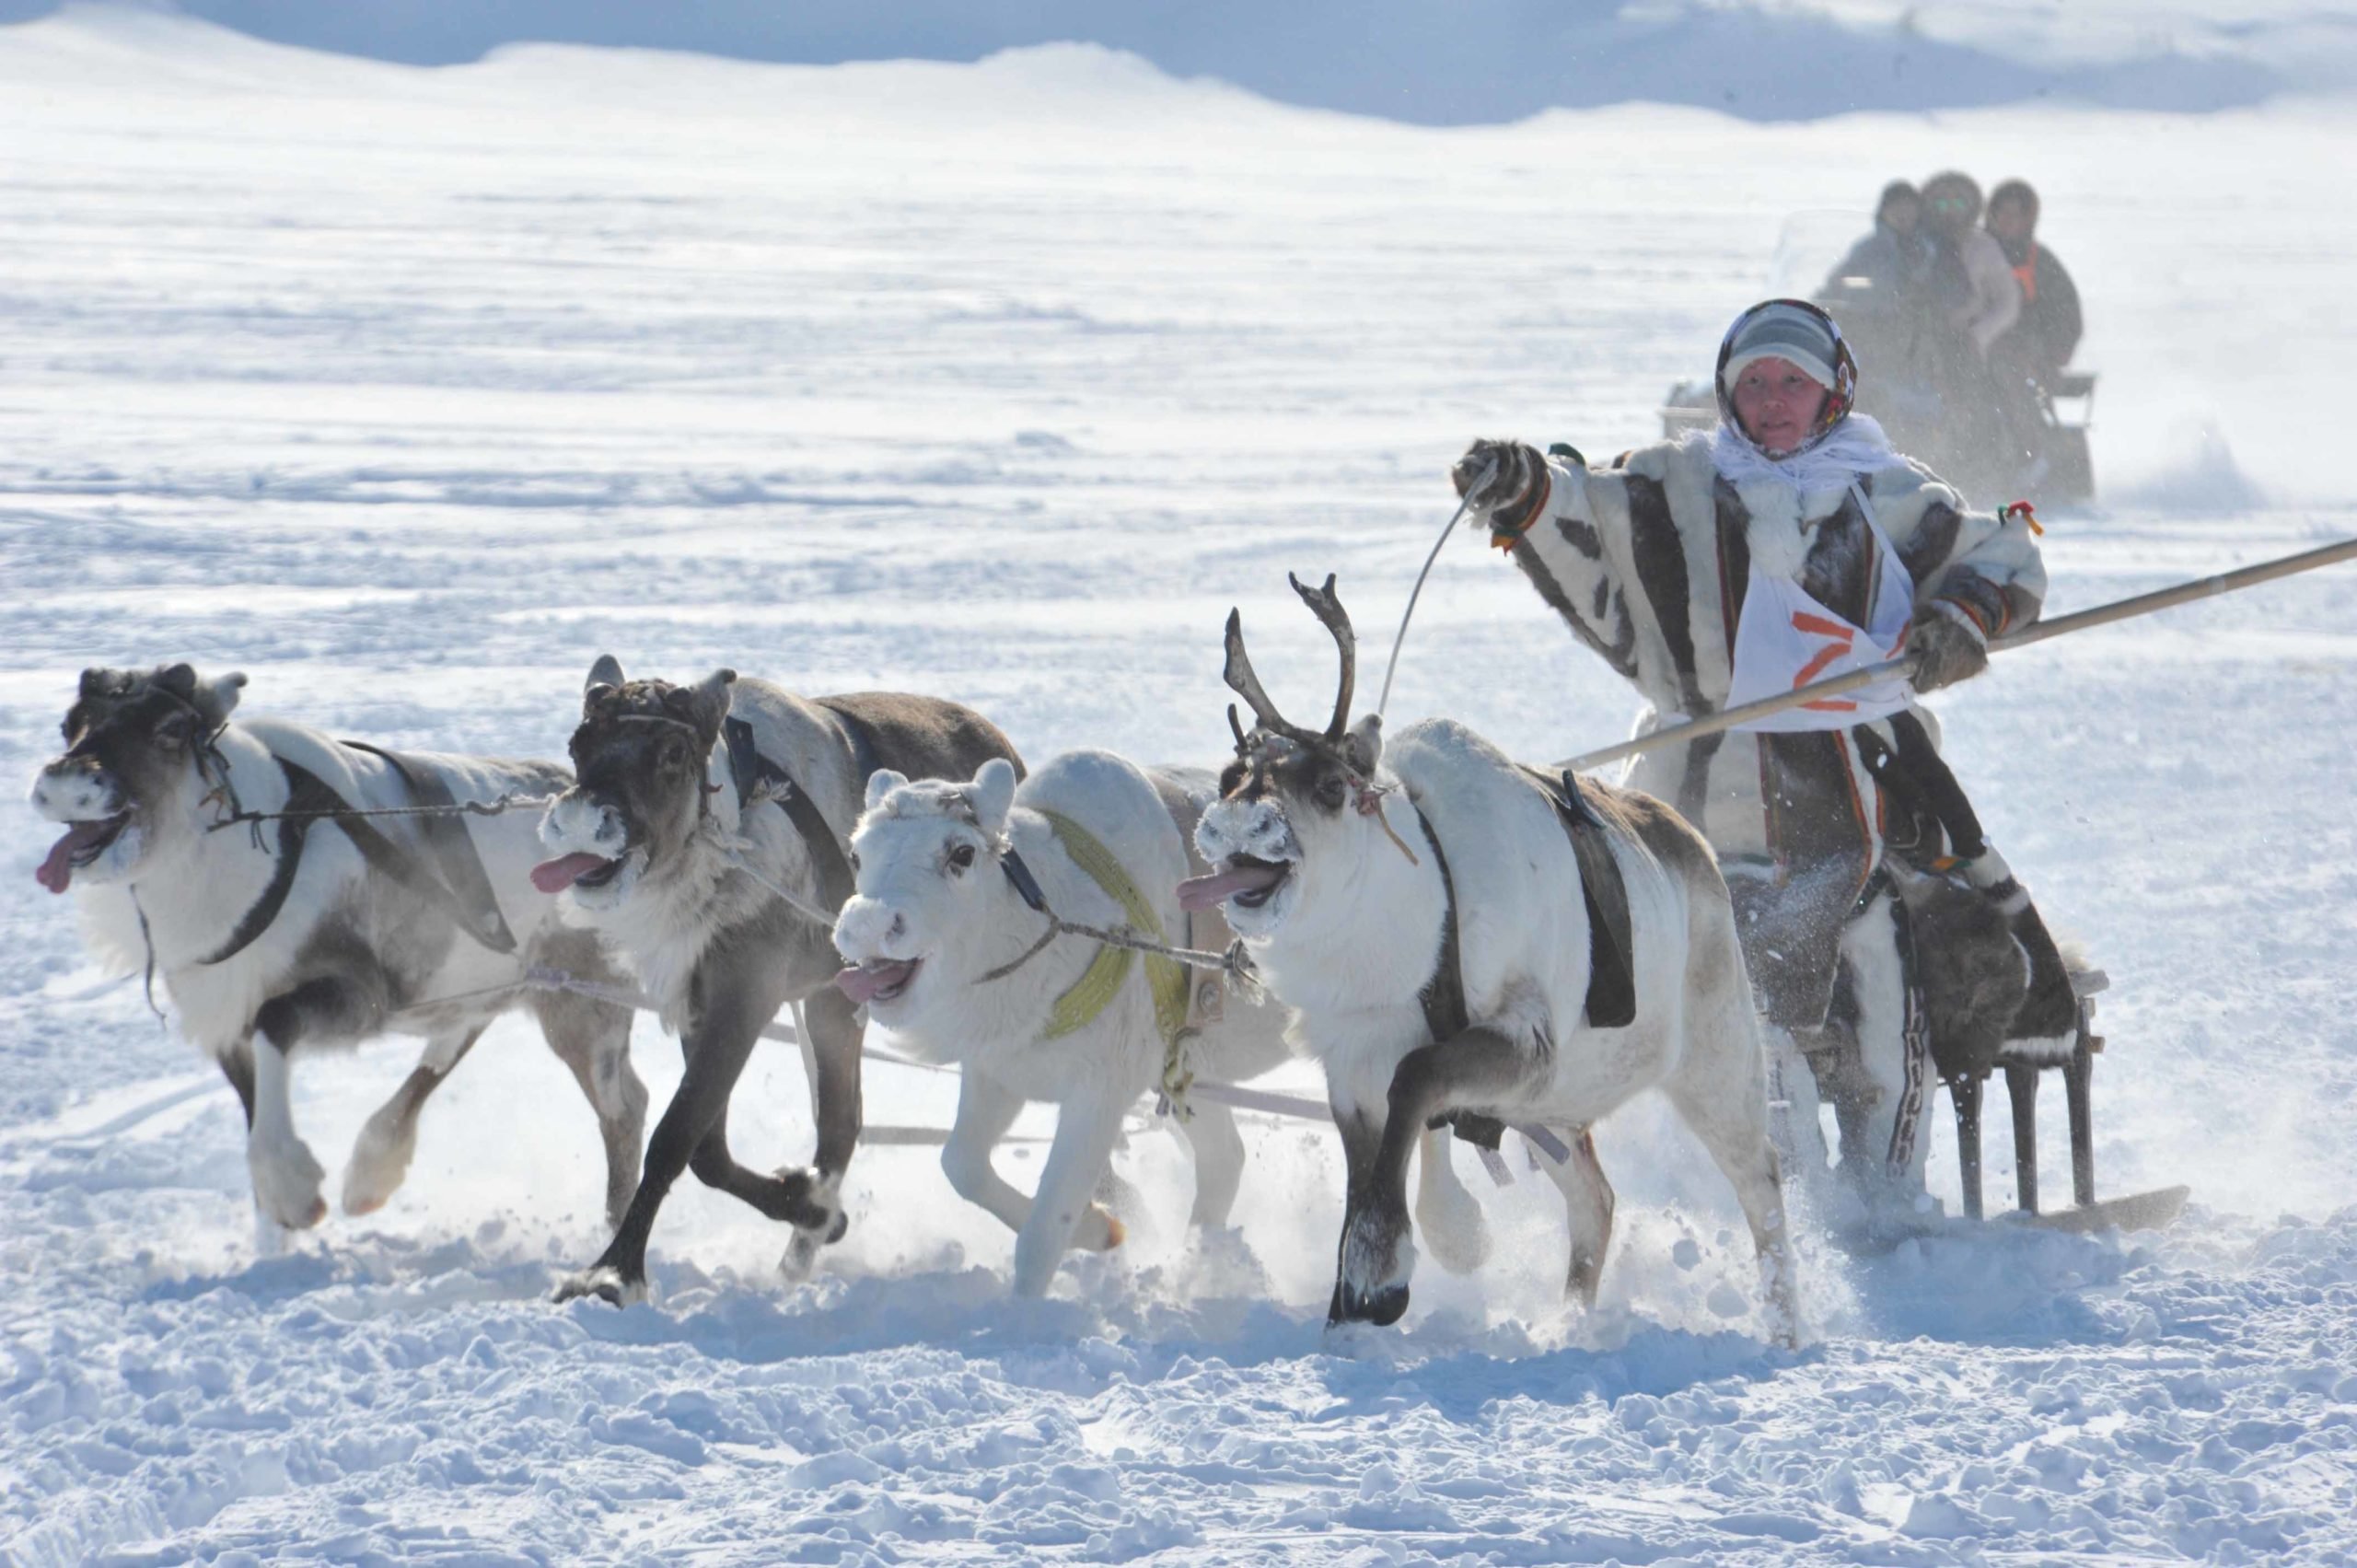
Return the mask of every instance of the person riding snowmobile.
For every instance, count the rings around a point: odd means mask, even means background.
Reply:
[[[1476,441],[1451,473],[1470,511],[1585,645],[1651,702],[1640,734],[1907,653],[1914,674],[1637,757],[1626,782],[1673,804],[1713,843],[1730,887],[1752,982],[1765,1018],[1789,1034],[1840,1121],[1842,1167],[1868,1207],[1911,1207],[1922,1190],[1925,1143],[1918,1132],[1935,1032],[1979,1023],[2008,1041],[2063,1048],[2076,1028],[2076,1004],[2055,947],[1938,755],[1936,722],[1916,698],[1981,672],[1990,638],[2038,617],[2047,579],[2025,512],[1972,513],[1949,486],[1892,449],[1876,422],[1852,412],[1857,367],[1831,317],[1801,300],[1770,300],[1738,316],[1718,352],[1716,433],[1644,447],[1598,468],[1560,445],[1553,461],[1518,441]],[[2003,1007],[1998,1018],[1928,1017],[1918,936],[1938,932],[1935,995],[1951,1009]],[[1814,1099],[1787,1078],[1802,1129],[1814,1129]],[[2011,980],[1967,1002],[1956,977]]]

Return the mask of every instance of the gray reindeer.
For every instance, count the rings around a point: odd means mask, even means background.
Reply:
[[[343,1205],[355,1214],[380,1207],[400,1185],[412,1160],[420,1109],[500,1011],[527,1006],[596,1109],[607,1154],[607,1214],[617,1222],[636,1183],[647,1093],[629,1064],[627,1008],[522,985],[528,965],[549,965],[593,981],[615,980],[595,935],[565,928],[528,878],[537,846],[529,815],[470,816],[450,807],[563,789],[571,777],[554,764],[383,751],[280,720],[231,718],[246,677],[233,673],[208,679],[182,663],[152,670],[87,669],[63,726],[67,749],[40,770],[30,797],[37,811],[67,828],[37,873],[52,893],[75,893],[99,957],[133,973],[150,966],[177,1006],[183,1033],[220,1063],[246,1110],[249,1166],[266,1241],[324,1218],[323,1169],[295,1130],[289,1096],[292,1061],[391,1031],[426,1038],[419,1067],[363,1128],[345,1174]],[[365,816],[424,807],[428,815]]]
[[[950,702],[884,692],[807,699],[723,668],[694,686],[626,678],[610,655],[592,667],[571,749],[579,782],[549,806],[540,832],[552,855],[533,873],[542,891],[558,895],[570,919],[601,933],[635,973],[682,1044],[686,1074],[647,1144],[644,1176],[604,1254],[559,1285],[558,1299],[594,1295],[617,1305],[644,1299],[648,1237],[667,1193],[684,1170],[795,1229],[783,1267],[796,1274],[849,1224],[838,1194],[862,1125],[860,1063],[864,1027],[853,1003],[830,983],[841,968],[830,933],[853,886],[845,842],[878,769],[917,778],[965,779],[993,757],[1020,768],[1007,738],[981,715]],[[763,1176],[742,1167],[728,1152],[726,1105],[761,1029],[788,1003],[799,1004],[814,1084],[818,1142],[812,1167]]]

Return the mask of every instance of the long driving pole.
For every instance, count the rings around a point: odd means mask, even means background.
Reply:
[[[2121,621],[2356,558],[2357,539],[2353,539],[2038,622],[1991,640],[1991,652],[2007,651],[2073,632]],[[1584,770],[1718,732],[1808,703],[1839,695],[1910,671],[1911,660],[1904,656],[1793,691],[1731,708],[1570,759],[1557,766]]]

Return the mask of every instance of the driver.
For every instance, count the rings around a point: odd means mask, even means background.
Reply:
[[[1817,307],[1786,298],[1747,309],[1727,331],[1717,356],[1717,433],[1652,446],[1595,468],[1565,446],[1552,462],[1527,444],[1477,441],[1452,471],[1469,506],[1581,641],[1651,702],[1639,734],[1895,656],[1912,656],[1913,674],[1637,757],[1627,782],[1672,804],[1713,843],[1733,894],[1753,986],[1763,1013],[1806,1057],[1840,1124],[1842,1167],[1869,1206],[1912,1207],[1922,1185],[1928,1028],[1908,897],[1929,877],[1997,906],[1996,943],[2011,935],[2032,962],[2031,993],[2000,1022],[2005,1038],[2072,1036],[2077,1013],[2059,956],[2001,856],[1986,843],[1936,749],[1936,724],[1916,698],[1980,672],[1990,638],[2038,617],[2047,580],[2025,513],[1976,514],[1932,473],[1893,450],[1875,421],[1852,412],[1857,370],[1836,324]],[[1790,1074],[1784,1089],[1811,1128],[1815,1104]],[[2022,956],[2007,949],[1987,957],[2017,978]]]

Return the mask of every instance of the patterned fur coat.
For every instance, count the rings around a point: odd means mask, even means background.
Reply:
[[[1604,469],[1558,456],[1550,463],[1550,495],[1511,551],[1513,559],[1578,637],[1652,703],[1640,733],[1718,710],[1730,690],[1732,644],[1752,564],[1795,578],[1819,601],[1859,625],[1869,621],[1878,560],[1866,517],[1847,488],[1800,496],[1773,480],[1734,485],[1717,472],[1707,440],[1640,448]],[[1627,782],[1675,805],[1713,842],[1736,895],[1760,999],[1773,1022],[1803,1030],[1822,1025],[1832,992],[1840,935],[1894,838],[1911,842],[1919,825],[1896,823],[1868,761],[1894,739],[1889,722],[1851,729],[1787,734],[1724,732],[1640,756]],[[1968,511],[1956,493],[1924,469],[1898,457],[1857,483],[1913,581],[1919,615],[1946,599],[1992,636],[2035,620],[2047,587],[2043,563],[2026,523]]]

